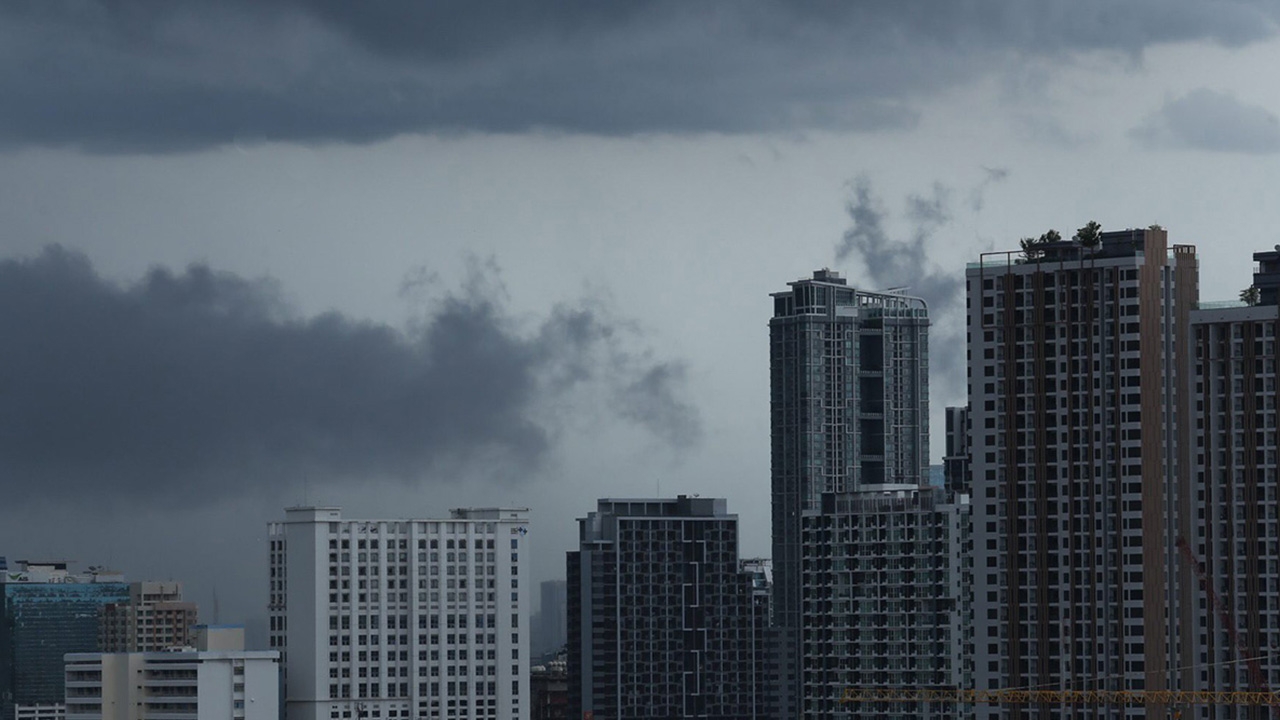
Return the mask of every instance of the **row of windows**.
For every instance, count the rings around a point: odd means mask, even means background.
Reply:
[[[354,689],[356,694],[352,695],[353,687],[352,683],[336,683],[330,685],[329,699],[397,697],[402,698],[410,697],[410,683],[386,684],[376,683],[356,683]],[[444,683],[437,682],[429,683],[420,683],[417,688],[418,695],[425,696],[440,697],[442,687],[446,696],[470,695],[472,691],[477,696],[497,696],[497,684],[493,682],[478,682],[457,681]],[[519,695],[519,680],[512,680],[511,695]]]
[[[466,677],[470,675],[481,677],[498,675],[498,665],[447,665],[444,674],[449,677]],[[362,678],[370,677],[378,678],[383,669],[380,665],[369,666],[361,665],[356,668],[357,677]],[[419,665],[418,670],[418,677],[438,677],[442,674],[440,665],[426,666]],[[334,679],[351,677],[351,666],[335,666],[330,668],[329,676]],[[408,677],[410,668],[406,666],[386,667],[386,677]],[[458,651],[461,657],[455,658],[455,651],[449,651],[449,661],[466,661],[467,651]],[[474,660],[484,661],[483,651],[476,651]],[[439,651],[432,651],[432,662],[439,662]],[[511,674],[519,675],[519,664],[511,666]],[[494,660],[494,653],[490,650],[488,659]],[[512,659],[517,659],[514,650]]]

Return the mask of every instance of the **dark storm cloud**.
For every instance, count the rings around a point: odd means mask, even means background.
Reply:
[[[1275,114],[1262,107],[1241,102],[1230,95],[1202,88],[1193,91],[1182,97],[1167,99],[1159,111],[1148,118],[1145,123],[1132,131],[1132,136],[1142,144],[1153,147],[1172,147],[1247,154],[1269,154],[1280,152],[1280,121]]]
[[[1063,59],[1080,50],[1111,50],[1137,56],[1151,43],[1205,39],[1234,46],[1272,36],[1280,7],[1268,0],[1204,3],[1197,0],[1064,0],[918,4],[875,0],[859,2],[558,2],[415,2],[354,3],[329,0],[263,2],[183,3],[101,0],[83,3],[4,3],[0,11],[0,144],[74,145],[100,151],[172,150],[260,140],[361,142],[414,132],[519,132],[542,129],[603,134],[776,131],[910,127],[916,120],[915,102],[926,94],[984,73],[1014,67],[1027,57]]]
[[[984,208],[985,200],[985,194],[988,188],[1005,180],[1009,175],[1010,171],[1003,167],[987,167],[983,166],[983,178],[969,191],[969,204],[972,211],[979,212]]]
[[[698,414],[685,402],[679,363],[650,361],[634,347],[635,335],[594,301],[560,306],[529,330],[510,315],[491,266],[477,263],[461,289],[444,295],[408,332],[331,313],[300,318],[283,303],[271,281],[245,279],[196,264],[180,274],[157,268],[129,287],[105,281],[81,254],[50,246],[35,258],[0,261],[0,332],[6,347],[0,366],[0,473],[8,503],[34,496],[200,499],[244,492],[261,482],[285,489],[306,476],[322,480],[359,480],[386,477],[437,483],[459,468],[474,476],[524,477],[537,471],[561,427],[554,407],[591,388],[631,401],[615,413],[682,447],[698,434]]]
[[[938,228],[950,221],[949,189],[936,182],[928,195],[911,195],[907,197],[905,215],[913,228],[908,238],[891,238],[885,227],[886,212],[874,195],[869,180],[861,178],[854,182],[853,196],[845,205],[852,224],[845,232],[836,250],[836,260],[843,261],[854,255],[866,266],[866,278],[875,288],[910,287],[909,294],[924,298],[935,313],[953,305],[963,283],[962,275],[938,269],[930,258],[930,245]]]
[[[662,363],[651,366],[643,375],[619,391],[617,401],[620,412],[625,416],[655,430],[659,437],[675,447],[687,447],[697,443],[701,436],[701,428],[691,407],[680,398],[684,395],[685,369],[683,365],[671,363]]]
[[[944,184],[935,183],[927,194],[908,194],[902,216],[911,230],[903,237],[894,237],[887,228],[888,212],[874,193],[871,182],[865,177],[855,181],[846,208],[851,223],[836,248],[837,262],[855,258],[866,268],[859,284],[870,289],[906,288],[906,294],[923,298],[928,305],[931,323],[930,338],[930,359],[936,386],[945,402],[963,399],[964,369],[963,268],[941,266],[935,259],[948,239],[938,234],[953,221],[952,192]],[[984,177],[969,193],[970,207],[976,212],[982,208],[982,195],[987,188],[1006,179],[1010,171],[1002,168],[984,168]]]

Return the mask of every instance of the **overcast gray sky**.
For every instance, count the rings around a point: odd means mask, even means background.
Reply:
[[[294,502],[342,504],[349,516],[432,516],[458,505],[515,504],[533,509],[539,577],[559,576],[580,517],[602,496],[692,493],[726,496],[745,522],[743,552],[762,556],[768,549],[767,294],[825,265],[872,289],[907,284],[932,302],[935,428],[943,406],[964,402],[960,278],[967,259],[1053,227],[1068,234],[1092,218],[1108,229],[1162,223],[1175,241],[1200,246],[1203,296],[1228,299],[1249,282],[1250,252],[1280,243],[1279,6],[1272,2],[1054,0],[928,4],[891,2],[355,3],[317,1],[173,3],[122,2],[5,4],[0,11],[0,320],[6,347],[0,367],[0,555],[65,557],[117,566],[132,576],[184,579],[211,619],[215,587],[224,623],[264,615],[264,524]]]

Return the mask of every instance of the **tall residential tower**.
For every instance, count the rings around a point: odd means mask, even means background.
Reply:
[[[1194,625],[1180,616],[1195,599],[1179,576],[1175,537],[1188,532],[1190,481],[1186,377],[1188,316],[1197,298],[1197,259],[1193,246],[1169,246],[1163,228],[1103,233],[1095,244],[1063,241],[1036,244],[1025,253],[989,253],[967,269],[970,445],[974,532],[975,688],[1178,689]],[[979,717],[1144,717],[1153,707],[1088,705],[1043,707],[983,705],[976,708]]]
[[[900,294],[871,292],[851,288],[837,272],[819,269],[812,277],[789,283],[790,289],[773,294],[774,310],[770,323],[772,468],[771,483],[777,683],[775,715],[780,718],[798,718],[802,710],[802,568],[805,518],[821,514],[824,496],[881,488],[914,488],[928,482],[928,315],[924,300]]]
[[[1186,454],[1193,469],[1193,494],[1185,500],[1196,515],[1181,550],[1181,570],[1194,585],[1200,616],[1184,613],[1182,621],[1198,630],[1194,643],[1187,643],[1184,683],[1195,688],[1228,691],[1280,689],[1280,494],[1277,388],[1280,333],[1280,250],[1254,253],[1256,265],[1250,301],[1203,303],[1191,314],[1192,372],[1189,382],[1195,437]],[[1271,714],[1263,707],[1214,706],[1206,713],[1213,718],[1260,718]]]

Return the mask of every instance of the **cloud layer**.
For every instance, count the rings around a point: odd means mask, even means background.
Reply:
[[[118,286],[99,276],[84,255],[51,246],[34,258],[0,261],[0,332],[7,348],[0,369],[0,467],[8,503],[31,495],[195,500],[251,490],[258,482],[286,488],[308,477],[315,481],[381,478],[436,482],[454,475],[516,478],[538,472],[563,425],[558,410],[579,392],[604,396],[604,415],[631,421],[678,448],[698,441],[697,412],[685,401],[681,363],[653,361],[628,326],[593,301],[559,306],[533,328],[513,319],[491,266],[476,265],[462,289],[446,295],[409,332],[333,314],[301,318],[287,308],[271,281],[250,280],[195,264],[180,274],[158,268],[131,286]]]
[[[962,268],[944,267],[933,261],[943,244],[955,240],[939,237],[939,232],[951,226],[955,218],[955,192],[944,184],[935,182],[927,193],[907,194],[901,216],[909,230],[905,235],[895,236],[889,228],[892,215],[877,195],[869,178],[861,177],[854,181],[846,207],[850,223],[836,247],[837,265],[854,257],[863,264],[862,283],[870,289],[906,288],[906,294],[923,298],[928,305],[930,317],[930,359],[935,401],[953,402],[963,400],[965,376],[965,326],[962,315],[964,274]],[[984,168],[982,179],[965,193],[967,201],[960,207],[976,213],[982,210],[986,190],[1010,177],[1007,168]]]
[[[1167,98],[1159,111],[1148,118],[1145,123],[1132,131],[1132,136],[1147,146],[1185,148],[1211,151],[1250,154],[1268,154],[1280,152],[1280,121],[1275,114],[1262,107],[1241,102],[1233,96],[1201,87],[1179,98]]]
[[[794,3],[753,1],[689,3],[660,0],[623,3],[421,2],[349,3],[330,0],[205,3],[153,3],[134,0],[77,3],[9,3],[0,10],[0,145],[73,145],[100,151],[178,150],[265,140],[362,143],[404,133],[466,131],[521,132],[537,129],[606,134],[867,129],[911,126],[921,96],[987,72],[998,72],[1028,57],[1063,58],[1076,51],[1107,50],[1136,55],[1153,43],[1204,40],[1236,45],[1269,37],[1276,32],[1280,6],[1264,0],[1231,0],[1207,5],[1197,0],[1049,0],[1033,3],[1014,0],[918,5],[883,1]]]

